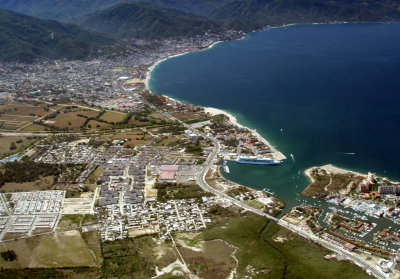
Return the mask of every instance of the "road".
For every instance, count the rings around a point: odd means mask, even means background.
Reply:
[[[332,243],[315,235],[311,232],[307,232],[283,220],[274,217],[260,210],[254,208],[215,189],[208,184],[206,180],[206,176],[220,150],[220,143],[214,138],[210,137],[194,128],[190,125],[183,122],[177,119],[168,113],[161,111],[150,103],[146,103],[152,108],[171,120],[176,121],[197,134],[212,141],[214,146],[212,151],[205,162],[201,171],[196,176],[196,181],[203,190],[210,192],[226,200],[239,207],[254,213],[265,217],[275,222],[281,226],[293,232],[298,234],[307,239],[319,244],[324,247],[342,256],[352,260],[353,262],[370,270],[373,276],[380,279],[385,279],[390,278],[378,267],[371,264],[356,254],[345,249],[341,246]]]
[[[200,136],[210,140],[214,146],[212,151],[206,160],[201,171],[196,176],[196,181],[202,189],[222,198],[241,208],[265,217],[275,222],[281,226],[310,240],[323,246],[328,249],[333,251],[342,256],[350,259],[361,266],[370,269],[372,273],[375,277],[384,279],[389,278],[386,274],[382,272],[380,268],[367,262],[362,258],[356,254],[317,236],[312,233],[304,231],[289,223],[256,209],[213,188],[207,183],[205,178],[209,170],[217,156],[220,150],[220,143],[214,138],[210,137],[196,129],[190,125],[174,117],[169,113],[160,110],[156,107],[144,100],[141,100],[145,103],[168,119],[178,122],[186,128],[191,130]],[[7,136],[45,136],[54,135],[54,133],[39,132],[25,132],[21,133],[13,132],[0,132],[0,135]],[[56,133],[59,134],[83,134],[81,133]]]

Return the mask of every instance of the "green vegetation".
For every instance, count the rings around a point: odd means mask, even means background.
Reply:
[[[265,229],[266,219],[262,217],[251,214],[235,218],[231,218],[228,223],[219,225],[203,233],[204,240],[222,239],[238,248],[234,256],[238,259],[237,275],[240,277],[247,275],[253,278],[368,278],[368,275],[355,265],[345,261],[328,261],[322,257],[331,252],[306,240],[295,234],[280,227],[274,223],[270,225]],[[273,241],[276,237],[280,237],[285,240],[281,242]],[[325,272],[329,269],[329,273]]]
[[[149,278],[155,275],[155,271],[153,249],[156,244],[152,238],[148,236],[131,239],[118,240],[111,242],[106,241],[101,245],[102,254],[104,261],[101,269],[102,273],[102,278]]]
[[[265,1],[251,0],[192,0],[172,1],[150,0],[135,0],[131,2],[144,2],[153,7],[164,10],[173,9],[206,17],[218,21],[220,25],[232,29],[253,30],[261,25],[300,22],[355,21],[380,21],[398,18],[398,3],[386,0],[350,1],[344,1],[336,0],[330,1],[306,0],[302,1],[286,0]],[[122,2],[124,0],[73,0],[69,1],[63,0],[0,0],[0,7],[41,18],[71,21],[93,12],[102,10]]]
[[[0,186],[4,185],[4,183],[11,182],[19,183],[35,181],[41,177],[48,176],[55,176],[59,175],[62,171],[63,166],[53,165],[54,164],[38,163],[27,160],[16,162],[9,162],[4,165],[0,170]]]
[[[172,124],[167,126],[166,126],[160,129],[159,132],[160,133],[171,133],[173,135],[177,135],[179,134],[186,129],[185,127],[180,125],[181,124]]]
[[[310,196],[323,197],[329,194],[333,193],[337,193],[341,190],[346,189],[349,185],[352,190],[362,181],[363,177],[355,175],[351,173],[347,173],[343,174],[339,173],[328,174],[324,169],[316,168],[311,171],[310,175],[314,178],[314,182],[309,185],[303,192],[304,195]]]
[[[14,241],[4,242],[0,244],[0,252],[11,250],[15,251],[18,259],[14,261],[6,261],[0,260],[0,263],[3,268],[23,268],[30,267],[34,268],[41,267],[53,268],[82,266],[89,267],[97,266],[99,263],[99,259],[96,259],[88,249],[86,242],[82,239],[81,234],[77,231],[71,231],[64,233],[59,233],[52,235],[43,235],[25,239],[21,239]]]
[[[0,270],[0,278],[15,279],[27,278],[32,279],[56,279],[77,278],[81,279],[92,278],[97,278],[99,271],[95,268],[78,267],[74,268],[58,269],[38,268],[34,268],[12,269],[4,269]]]
[[[0,254],[2,258],[6,261],[13,261],[17,259],[17,255],[14,250],[7,250],[0,253]]]
[[[185,152],[188,153],[198,156],[201,156],[203,154],[203,150],[200,144],[198,143],[193,143],[188,145],[187,145],[185,149]]]
[[[54,59],[58,58],[77,59],[82,59],[95,54],[100,47],[109,44],[112,40],[88,32],[74,25],[61,24],[55,21],[45,21],[13,12],[8,10],[0,9],[0,61],[16,61],[32,62],[38,58],[49,58]]]
[[[159,106],[163,105],[163,101],[161,99],[159,95],[153,94],[147,94],[145,97],[146,101],[156,106]]]
[[[194,184],[186,185],[179,183],[174,183],[167,182],[163,183],[156,183],[154,187],[158,190],[157,193],[157,201],[164,202],[168,200],[179,199],[201,198],[202,197],[211,196],[212,194],[208,192],[203,191],[198,185]]]
[[[92,12],[109,7],[123,0],[71,0],[67,1],[63,0],[20,0],[16,1],[12,0],[0,0],[0,7],[3,8],[13,10],[17,12],[45,19],[53,19],[65,21],[73,21],[74,17]]]
[[[224,26],[242,29],[251,28],[255,28],[257,23],[260,25],[278,25],[290,23],[330,22],[335,21],[387,21],[394,18],[399,18],[399,3],[385,0],[379,0],[357,1],[353,0],[347,1],[334,0],[330,1],[310,0],[297,1],[295,0],[278,0],[270,1],[248,0],[207,0],[199,1],[195,0],[173,1],[146,0],[144,1],[160,7],[176,9],[201,15],[211,19],[217,20]]]
[[[263,204],[260,202],[256,200],[251,200],[247,202],[247,204],[255,208],[260,209],[264,208],[264,204]]]
[[[391,21],[400,19],[400,3],[388,0],[346,1],[334,0],[330,1],[310,0],[299,1],[289,0],[262,1],[256,0],[201,0],[166,1],[156,0],[137,0],[130,2],[119,0],[68,0],[31,0],[0,0],[0,7],[39,17],[73,22],[97,32],[101,32],[110,37],[155,39],[192,37],[209,31],[234,30],[253,31],[269,25],[279,25],[291,23],[331,22],[335,21],[364,22]],[[125,48],[124,43],[111,47],[112,40],[86,31],[75,25],[42,20],[0,8],[0,61],[33,61],[38,58],[56,58],[81,59],[96,55],[99,49],[114,51]]]
[[[78,226],[91,224],[95,223],[99,220],[98,219],[97,215],[85,214],[86,215],[74,214],[70,214],[66,215],[63,215],[61,219],[60,220],[60,224],[63,229],[65,229],[65,227],[70,228],[75,228]]]
[[[156,39],[193,36],[203,34],[209,30],[213,30],[218,29],[218,25],[209,20],[195,15],[177,11],[160,8],[155,8],[150,6],[137,3],[131,3],[125,2],[99,12],[93,14],[89,16],[83,25],[91,30],[104,33],[114,37],[123,38],[137,37],[136,38]]]

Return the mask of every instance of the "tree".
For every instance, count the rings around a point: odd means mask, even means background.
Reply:
[[[15,251],[13,250],[6,250],[8,251],[1,252],[1,254],[2,258],[6,261],[13,261],[17,259],[17,255]]]
[[[13,142],[11,142],[9,149],[10,150],[15,150],[17,147],[15,143]]]

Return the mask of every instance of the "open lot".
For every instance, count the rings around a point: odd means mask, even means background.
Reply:
[[[34,139],[28,139],[25,137],[0,137],[0,158],[9,154],[11,154],[15,153],[19,151],[21,147],[26,146],[35,141]],[[10,146],[13,142],[14,143],[16,148],[14,150],[10,150]]]
[[[122,121],[126,115],[125,113],[115,112],[111,111],[107,111],[99,118],[108,122],[117,122],[115,123]]]
[[[176,112],[178,113],[173,113],[173,116],[180,120],[185,122],[188,121],[204,121],[209,119],[210,117],[206,114],[203,112]]]
[[[21,131],[42,131],[46,129],[47,128],[41,125],[35,124],[30,124],[30,125],[20,130]]]
[[[189,248],[183,247],[180,248],[181,253],[189,267],[194,273],[199,275],[201,278],[205,279],[228,278],[229,274],[235,269],[237,263],[235,258],[232,256],[235,251],[235,247],[229,246],[226,242],[219,240],[214,240],[212,241],[207,241],[203,242],[201,251],[197,251]]]
[[[48,109],[52,110],[54,108],[49,108],[46,106],[48,105],[40,104],[36,106],[30,104],[18,103],[9,103],[9,104],[1,106],[0,107],[0,112],[1,112],[7,115],[29,116],[35,115],[36,116],[40,117],[46,115]]]
[[[15,115],[1,114],[0,117],[0,124],[3,124],[2,129],[11,130],[16,130],[28,124],[37,119],[37,117],[33,116],[21,116]]]
[[[92,214],[94,213],[93,209],[94,201],[93,203],[93,198],[68,198],[64,200],[63,207],[63,214]]]
[[[84,122],[85,122],[85,118],[77,116],[78,113],[74,112],[71,112],[67,113],[62,113],[58,114],[55,118],[48,119],[48,123],[55,126],[59,128],[78,129],[79,129]]]
[[[146,134],[141,130],[137,130],[132,132],[113,134],[115,135],[110,136],[106,136],[104,137],[109,137],[115,140],[126,140],[126,142],[122,145],[127,146],[140,146],[145,144],[146,140],[147,140],[152,137],[150,136],[152,135]]]
[[[15,130],[19,129],[38,119],[43,116],[48,114],[60,107],[56,106],[50,106],[47,104],[41,103],[37,103],[34,105],[28,102],[23,103],[13,102],[9,102],[8,104],[0,106],[0,124],[3,124],[2,129]]]
[[[92,129],[107,128],[113,125],[110,124],[101,122],[94,120],[90,120],[88,123],[87,127]]]
[[[98,109],[94,109],[87,107],[82,107],[72,108],[67,106],[60,110],[63,113],[74,113],[84,115],[88,117],[96,117],[100,112],[100,110]]]
[[[89,251],[86,243],[78,231],[68,231],[70,232],[59,233],[52,235],[44,235],[31,238],[1,243],[0,244],[0,251],[13,250],[17,253],[17,261],[7,262],[0,258],[0,266],[4,268],[16,268],[63,267],[86,266],[97,266],[98,263],[96,257]]]
[[[45,177],[41,177],[41,178],[37,180],[32,182],[16,183],[11,182],[7,183],[4,184],[1,188],[2,190],[6,192],[27,191],[47,190],[56,188],[55,187],[54,183],[53,185],[54,180],[53,176],[49,176]]]

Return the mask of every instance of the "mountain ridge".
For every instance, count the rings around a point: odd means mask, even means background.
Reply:
[[[181,38],[199,35],[211,30],[220,30],[221,28],[218,24],[208,19],[181,11],[171,9],[157,8],[142,4],[123,2],[101,11],[90,14],[82,23],[82,25],[92,31],[100,32],[116,38],[129,38],[131,37],[149,39]]]
[[[0,9],[0,61],[20,61],[31,62],[38,58],[48,58],[53,59],[57,58],[76,59],[83,59],[96,54],[97,50],[101,49],[102,46],[110,44],[112,40],[99,35],[86,31],[75,25],[69,24],[63,24],[53,20],[43,20],[4,9]]]

